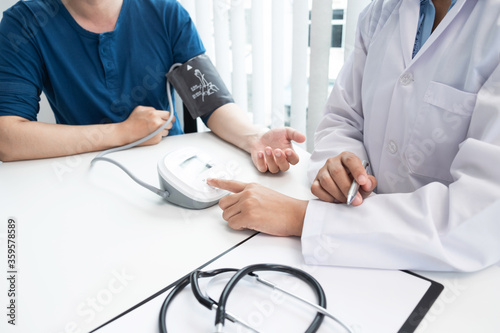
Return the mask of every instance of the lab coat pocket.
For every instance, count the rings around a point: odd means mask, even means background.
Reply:
[[[453,180],[450,171],[450,166],[458,151],[460,143],[465,140],[476,101],[476,94],[465,92],[437,82],[431,82],[425,94],[422,105],[417,114],[405,152],[405,158],[410,172],[427,177],[449,183]]]

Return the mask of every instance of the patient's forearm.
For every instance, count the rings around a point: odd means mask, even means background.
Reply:
[[[2,116],[0,119],[0,160],[5,162],[10,161],[56,157],[76,154],[93,151],[101,150],[124,144],[123,139],[123,135],[119,134],[119,124],[92,125],[78,126],[50,124],[33,121],[29,121],[23,118],[15,116]]]

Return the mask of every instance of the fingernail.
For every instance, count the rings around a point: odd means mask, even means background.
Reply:
[[[286,154],[288,156],[292,156],[292,152],[291,151],[287,151]]]
[[[269,150],[266,150],[266,154],[269,156],[273,153]]]
[[[280,151],[279,151],[275,153],[276,158],[277,157],[281,157],[281,155],[282,155]]]
[[[367,179],[368,178],[364,175],[360,175],[358,178],[358,183],[362,184],[366,183]]]

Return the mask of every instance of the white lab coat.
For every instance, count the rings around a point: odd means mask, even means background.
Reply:
[[[378,182],[376,193],[364,201],[361,206],[355,207],[312,200],[308,205],[302,237],[303,254],[307,263],[331,265],[399,269],[475,271],[500,261],[500,0],[458,0],[415,57],[411,58],[418,23],[419,0],[375,0],[360,14],[355,49],[339,75],[327,104],[324,117],[315,134],[315,150],[311,157],[309,175],[311,182],[327,159],[345,151],[353,152],[362,159],[368,159]]]

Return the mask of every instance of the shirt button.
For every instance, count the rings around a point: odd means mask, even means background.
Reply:
[[[392,140],[390,140],[387,146],[388,151],[392,154],[393,154],[397,153],[398,149],[397,143]]]
[[[404,86],[406,86],[410,84],[414,81],[414,78],[412,74],[410,73],[406,73],[402,75],[401,75],[400,79],[400,83]]]

